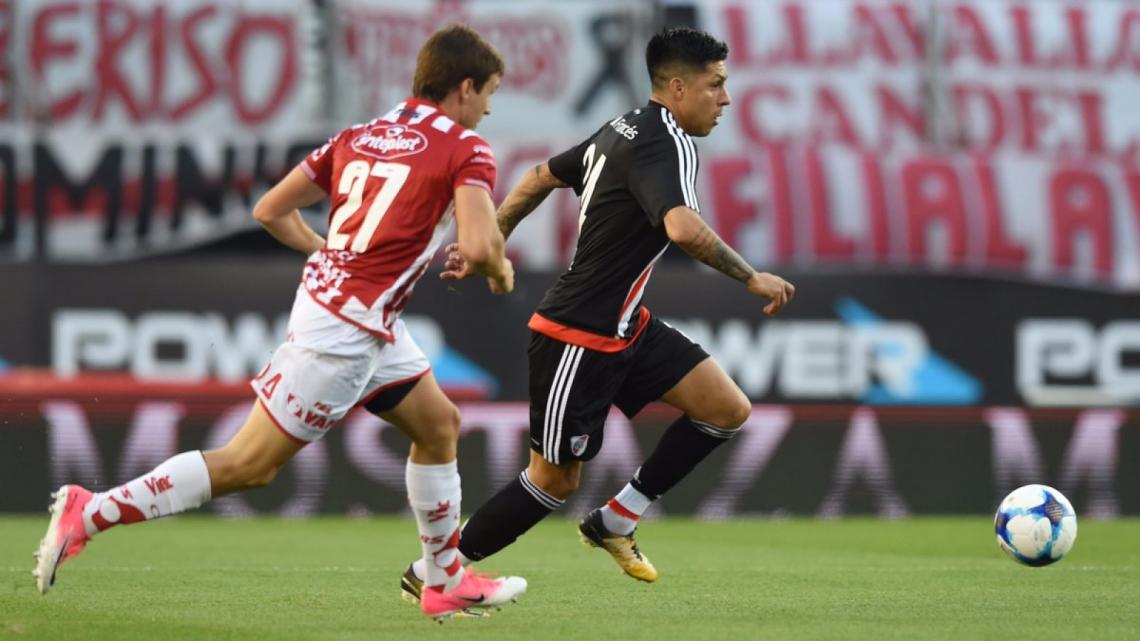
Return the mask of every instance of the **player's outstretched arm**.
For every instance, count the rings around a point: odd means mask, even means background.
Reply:
[[[683,206],[677,206],[667,212],[664,221],[666,232],[670,239],[692,257],[745,284],[752,293],[771,300],[763,311],[769,315],[774,315],[794,297],[795,287],[778,276],[765,272],[757,272],[734,250],[725,243],[707,224],[694,209]]]
[[[570,186],[557,178],[550,172],[548,163],[542,162],[524,175],[507,196],[498,210],[497,216],[498,226],[504,238],[508,238],[518,223],[540,205],[554,189]]]
[[[446,270],[440,276],[445,280],[460,279],[477,274],[487,276],[492,293],[505,294],[512,291],[514,283],[514,270],[510,260],[504,254],[505,241],[496,224],[495,209],[489,193],[480,186],[462,185],[455,189],[455,210],[457,225],[457,242],[446,249],[449,253]]]
[[[308,255],[324,247],[326,240],[308,226],[301,216],[299,209],[314,204],[328,196],[323,189],[310,180],[300,168],[294,168],[290,173],[261,197],[255,205],[251,215],[275,238],[284,245]]]

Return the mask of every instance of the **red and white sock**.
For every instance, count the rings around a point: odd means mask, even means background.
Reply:
[[[427,573],[427,561],[423,558],[419,558],[412,563],[413,573],[417,579],[424,581]],[[471,560],[464,556],[460,550],[458,557],[462,566],[465,567],[471,564]]]
[[[196,508],[211,499],[211,487],[209,473],[201,451],[189,451],[177,455],[165,461],[148,473],[111,490],[93,495],[83,512],[83,520],[88,536],[120,524],[129,524],[178,513]]]
[[[463,578],[463,566],[459,556],[461,485],[456,462],[438,465],[423,465],[414,463],[409,460],[406,467],[406,484],[409,502],[416,519],[423,551],[425,587],[445,591],[452,590]]]
[[[637,490],[632,485],[628,484],[601,509],[603,523],[608,531],[613,533],[627,536],[633,533],[638,524],[640,518],[652,503],[652,500]]]

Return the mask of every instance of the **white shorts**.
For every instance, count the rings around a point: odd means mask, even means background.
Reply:
[[[354,407],[387,388],[416,380],[431,371],[429,361],[407,331],[402,320],[397,320],[391,329],[396,340],[391,343],[344,321],[315,302],[302,286],[298,291],[290,317],[287,342],[278,347],[267,366],[250,382],[260,401],[279,428],[292,439],[304,443],[319,439]]]

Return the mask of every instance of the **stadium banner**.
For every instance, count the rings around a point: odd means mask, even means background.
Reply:
[[[570,4],[530,0],[437,1],[347,0],[327,4],[308,0],[186,0],[173,4],[134,0],[106,0],[94,4],[69,0],[28,0],[0,7],[0,139],[0,259],[101,262],[175,251],[255,228],[249,214],[253,202],[310,151],[344,127],[376,117],[409,94],[418,47],[433,30],[453,21],[470,22],[502,50],[508,71],[493,101],[494,114],[479,129],[499,153],[501,197],[525,167],[583,138],[611,115],[647,98],[639,60],[653,20],[654,5],[636,0],[581,0]],[[558,236],[547,231],[547,241],[528,245],[523,261],[541,254]],[[314,209],[306,216],[317,229],[325,229],[325,212]]]
[[[720,519],[743,514],[838,516],[863,513],[894,519],[914,514],[990,514],[1003,495],[1020,484],[1045,482],[1058,488],[1072,501],[1081,517],[1106,518],[1140,514],[1140,468],[1130,463],[1140,458],[1140,411],[1115,409],[1030,410],[1008,407],[938,409],[756,405],[742,432],[654,507],[650,516],[681,514]],[[48,394],[9,395],[0,437],[0,512],[40,512],[50,490],[69,481],[104,490],[144,473],[176,452],[219,447],[236,431],[250,410],[248,394],[223,395],[212,389],[185,388],[181,391],[136,387],[93,397],[78,390]],[[404,471],[408,442],[393,426],[359,410],[329,429],[325,437],[302,450],[270,487],[214,500],[204,510],[226,516],[272,513],[297,516],[325,513],[362,514],[406,511]],[[459,463],[468,511],[515,476],[527,460],[528,409],[524,403],[461,402],[463,419]],[[582,484],[564,511],[577,516],[606,500],[629,479],[676,413],[654,404],[631,422],[615,411],[608,419],[600,455],[586,466]]]
[[[433,31],[455,21],[473,25],[501,51],[508,70],[492,104],[502,117],[484,122],[488,137],[503,134],[542,139],[553,121],[574,135],[596,129],[596,120],[645,99],[643,51],[655,14],[652,4],[631,0],[578,0],[570,4],[536,0],[415,0],[339,0],[333,4],[304,0],[184,0],[173,5],[142,0],[104,0],[95,4],[68,0],[27,0],[1,3],[0,44],[9,63],[0,79],[5,81],[0,114],[28,127],[103,129],[126,135],[150,125],[213,136],[253,128],[281,133],[315,118],[334,124],[373,118],[409,95],[418,49]]]
[[[699,23],[729,42],[732,102],[715,133],[698,142],[703,160],[698,189],[704,216],[751,261],[765,265],[922,267],[1140,288],[1140,126],[1129,109],[1140,97],[1140,14],[1131,3],[1103,0],[1078,3],[969,0],[890,1],[702,0],[694,3]],[[0,260],[101,261],[174,251],[252,228],[250,204],[303,155],[345,124],[367,120],[406,91],[417,45],[430,30],[453,19],[467,20],[488,34],[506,55],[508,74],[481,131],[495,149],[500,168],[499,199],[528,167],[566,148],[649,95],[639,53],[653,24],[653,5],[635,0],[423,2],[352,0],[326,4],[296,0],[247,0],[239,5],[211,0],[158,4],[138,0],[32,0],[1,4],[0,47],[9,63],[0,73]],[[512,250],[521,267],[552,270],[568,263],[577,234],[577,206],[566,191],[518,228]],[[307,219],[323,230],[324,212],[312,210]]]
[[[879,406],[975,406],[1140,407],[1140,307],[1134,295],[983,278],[871,272],[783,274],[797,286],[797,298],[774,319],[761,314],[762,303],[729,277],[676,264],[690,259],[669,253],[655,272],[644,299],[649,309],[702,345],[756,402],[775,404],[853,404]],[[243,386],[262,368],[283,337],[303,262],[300,257],[252,261],[234,257],[209,262],[157,260],[92,268],[69,265],[15,265],[7,267],[0,291],[9,302],[0,336],[0,400],[10,390],[99,389],[136,383]],[[493,297],[480,279],[444,284],[431,272],[419,283],[404,318],[445,388],[465,399],[525,401],[527,392],[527,321],[557,274],[519,271],[512,295]]]
[[[699,25],[726,39],[732,102],[717,129],[701,143],[703,185],[701,203],[721,234],[753,262],[784,265],[886,265],[1015,274],[1042,279],[1105,283],[1134,290],[1140,287],[1140,121],[1129,114],[1140,97],[1140,11],[1134,3],[1100,0],[1079,3],[972,0],[930,0],[926,2],[781,0],[697,0]]]

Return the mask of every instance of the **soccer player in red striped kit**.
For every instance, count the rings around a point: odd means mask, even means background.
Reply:
[[[99,494],[71,484],[55,492],[50,525],[37,553],[36,586],[44,594],[53,586],[60,563],[80,553],[92,537],[114,526],[144,521],[196,508],[215,497],[268,484],[300,448],[324,435],[354,406],[362,406],[398,427],[413,441],[405,472],[409,501],[415,515],[426,566],[425,587],[418,595],[422,612],[435,618],[514,601],[527,587],[520,577],[495,578],[465,570],[457,556],[461,493],[456,461],[460,414],[436,383],[428,362],[398,317],[455,219],[458,249],[468,266],[462,276],[485,276],[493,293],[506,294],[513,290],[514,270],[505,255],[492,199],[497,167],[490,146],[472,130],[487,113],[504,69],[501,57],[476,31],[454,24],[433,34],[419,52],[411,96],[377,119],[345,129],[317,149],[260,199],[252,214],[279,242],[308,255],[290,317],[288,340],[277,349],[265,369],[250,383],[258,396],[248,419],[229,443],[217,450],[180,453],[139,478]],[[328,237],[323,238],[306,224],[297,210],[330,198]]]

